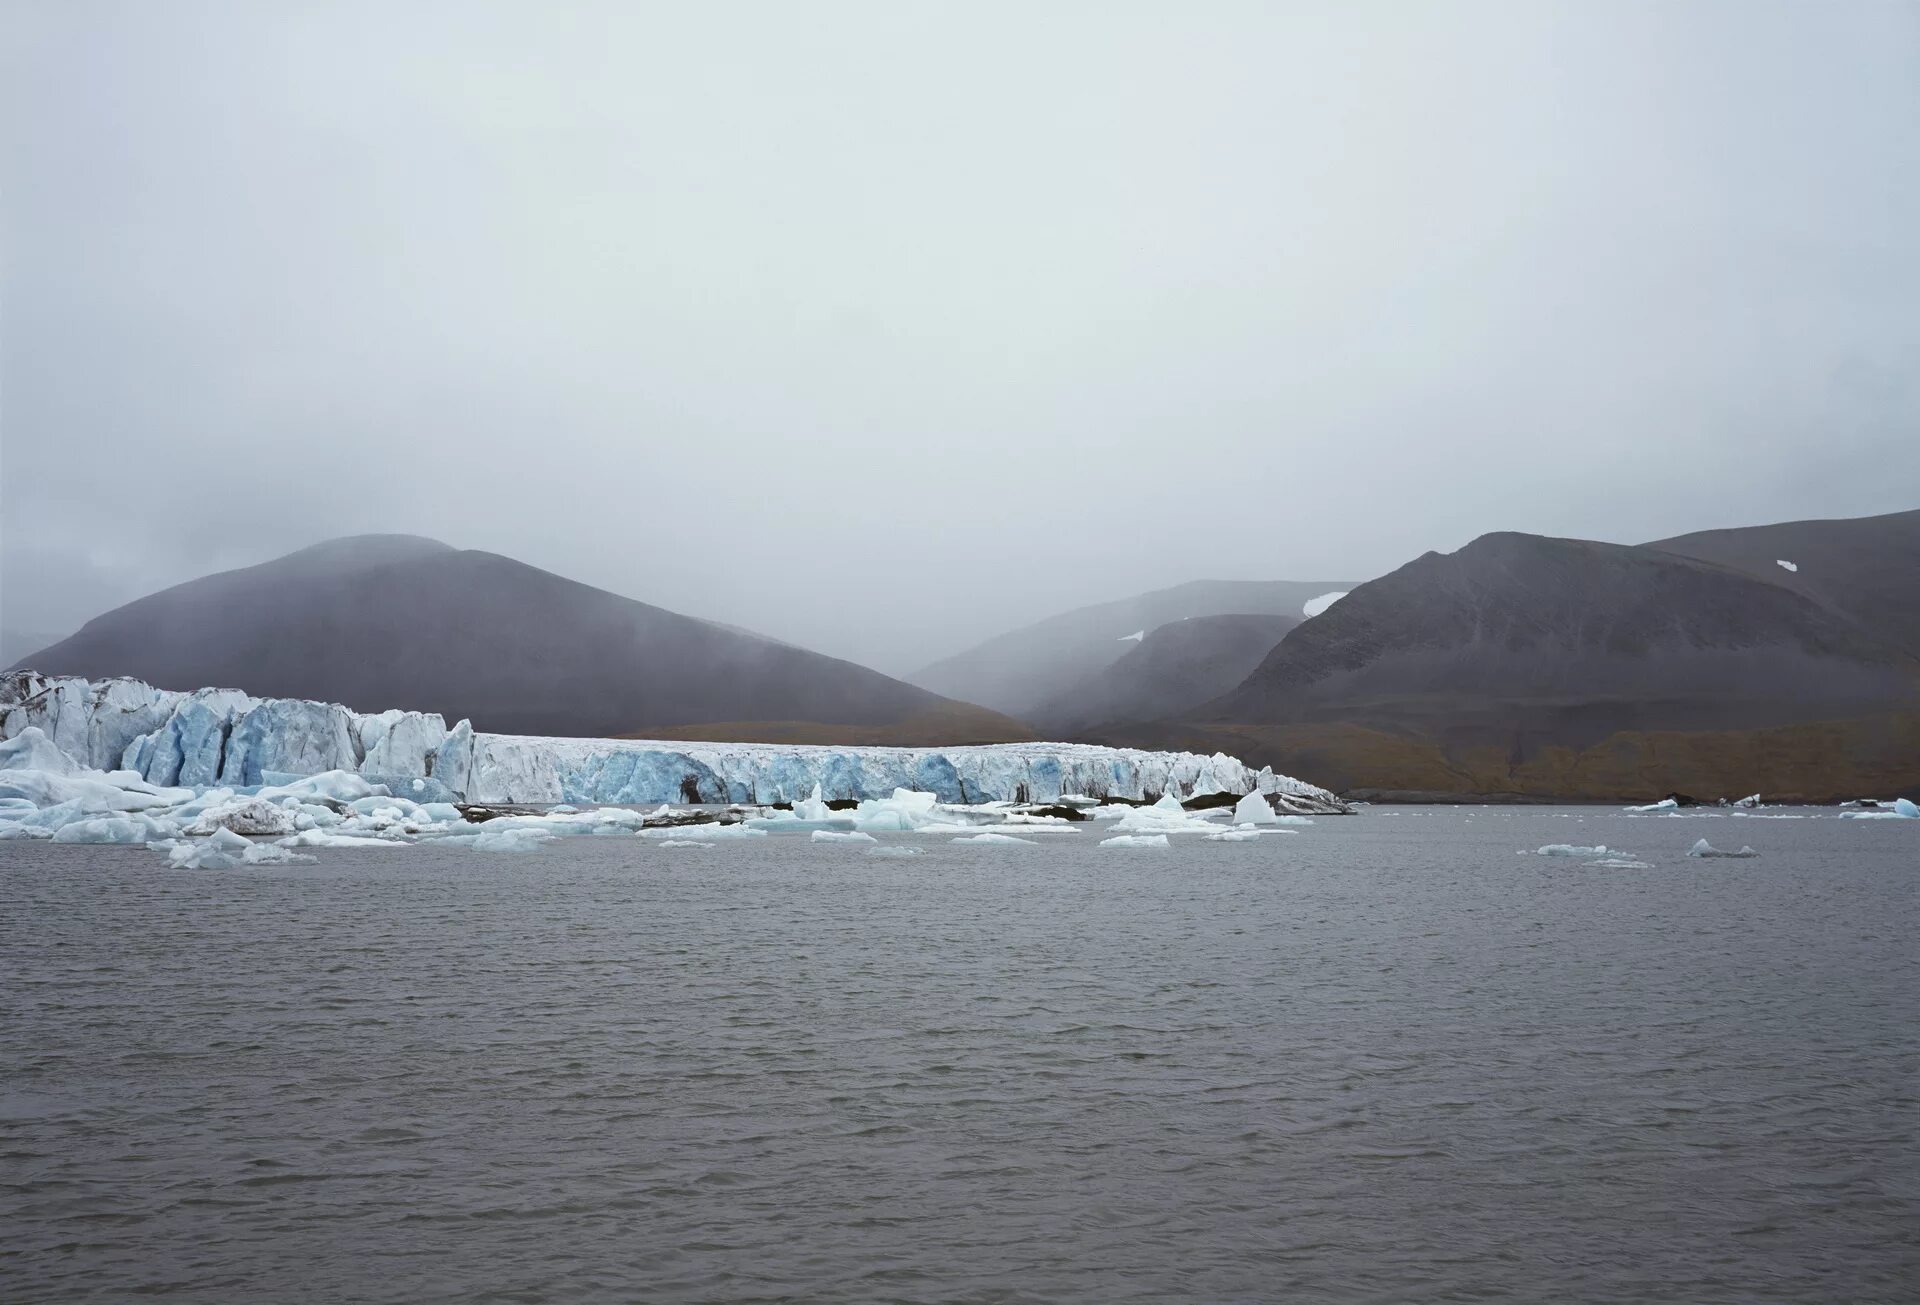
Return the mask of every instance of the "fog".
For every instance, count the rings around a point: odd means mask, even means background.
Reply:
[[[1920,9],[1910,4],[960,5],[191,4],[8,3],[0,65],[0,626],[57,634],[152,588],[355,532],[411,532],[506,554],[656,604],[745,626],[897,673],[1049,612],[1196,578],[1363,578],[1498,528],[1636,542],[1692,529],[1920,506]]]

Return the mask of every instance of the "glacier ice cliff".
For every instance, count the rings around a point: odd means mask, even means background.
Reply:
[[[128,678],[93,681],[21,671],[0,675],[0,741],[35,727],[74,761],[95,770],[129,772],[146,785],[195,788],[282,785],[309,776],[344,770],[417,802],[638,804],[643,803],[772,803],[805,800],[817,785],[825,799],[873,799],[903,788],[933,794],[941,803],[1046,802],[1067,795],[1128,800],[1262,792],[1287,811],[1332,812],[1348,809],[1334,794],[1294,778],[1250,769],[1235,758],[1057,743],[918,748],[663,742],[500,735],[476,731],[464,720],[449,729],[439,715],[397,710],[362,715],[337,704],[290,699],[259,699],[228,689],[162,690]]]

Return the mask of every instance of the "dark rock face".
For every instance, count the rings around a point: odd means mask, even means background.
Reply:
[[[1497,533],[1449,555],[1430,554],[1358,589],[1323,615],[1291,632],[1241,686],[1196,714],[1217,721],[1348,721],[1429,734],[1449,744],[1506,744],[1522,757],[1543,744],[1589,745],[1619,730],[1715,730],[1757,728],[1853,716],[1912,700],[1920,661],[1859,623],[1793,590],[1726,567],[1661,550]]]
[[[1695,533],[1653,543],[1646,547],[1717,564],[1802,595],[1826,610],[1845,617],[1880,640],[1920,657],[1920,510],[1852,520],[1814,520]],[[1791,562],[1792,570],[1778,564]]]
[[[1230,614],[1283,615],[1300,620],[1305,602],[1328,592],[1353,588],[1348,581],[1198,581],[1117,601],[1074,609],[995,638],[965,652],[929,666],[910,677],[913,682],[938,693],[980,704],[1025,719],[1043,704],[1073,691],[1082,683],[1136,649],[1124,636],[1192,618]]]
[[[22,660],[43,673],[93,677],[130,675],[164,688],[235,687],[257,695],[318,699],[366,711],[403,707],[471,719],[477,729],[540,735],[599,736],[655,725],[776,720],[879,726],[930,713],[979,718],[973,732],[991,738],[1022,738],[1018,724],[840,660],[635,601],[500,556],[404,535],[340,539],[252,568],[208,576],[138,600],[89,622],[79,633]]]
[[[1302,618],[1297,614],[1227,614],[1171,622],[1148,632],[1145,638],[1117,660],[1031,710],[1027,718],[1042,731],[1072,735],[1113,722],[1178,716],[1236,687]]]

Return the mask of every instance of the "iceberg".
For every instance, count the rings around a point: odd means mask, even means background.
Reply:
[[[1266,826],[1281,824],[1280,820],[1263,794],[1256,791],[1247,793],[1235,806],[1233,819],[1236,825]]]
[[[958,844],[973,844],[1039,846],[1033,840],[1000,833],[984,832],[976,834],[952,838],[951,842]]]
[[[1565,844],[1553,844],[1539,847],[1534,855],[1553,857],[1575,857],[1582,858],[1605,857],[1611,855],[1624,857],[1632,855],[1617,849],[1611,849],[1604,845],[1585,846]]]
[[[1166,848],[1170,846],[1169,840],[1166,834],[1145,835],[1130,835],[1122,834],[1102,840],[1099,846],[1106,847],[1131,848]]]

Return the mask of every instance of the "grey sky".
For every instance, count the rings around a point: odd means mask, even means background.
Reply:
[[[1364,577],[1496,528],[1634,541],[1702,527],[1920,506],[1920,9],[1912,4],[949,4],[97,4],[7,3],[0,97],[5,288],[0,304],[0,623],[56,633],[144,590],[344,533],[405,530],[504,553],[661,605],[745,625],[897,672],[1052,610],[1194,578]]]

